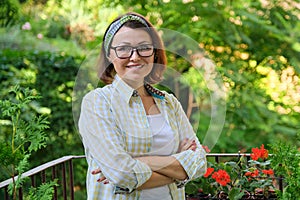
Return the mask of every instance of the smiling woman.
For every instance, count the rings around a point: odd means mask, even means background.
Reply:
[[[83,100],[79,122],[79,129],[85,149],[88,164],[87,185],[88,199],[103,200],[133,199],[150,200],[169,200],[173,199],[180,200],[185,199],[184,185],[188,181],[196,178],[204,174],[206,170],[206,155],[187,118],[178,100],[172,95],[154,88],[151,84],[155,84],[162,80],[164,71],[166,67],[166,57],[162,41],[151,23],[142,16],[136,13],[128,13],[114,20],[105,33],[99,60],[99,78],[108,85],[102,88],[98,88],[86,94]]]

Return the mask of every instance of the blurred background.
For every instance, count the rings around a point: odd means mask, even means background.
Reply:
[[[0,0],[0,79],[1,85],[0,98],[5,99],[9,94],[10,88],[17,84],[23,87],[31,87],[43,97],[22,111],[25,115],[33,112],[48,114],[51,127],[47,131],[47,147],[35,153],[30,159],[30,168],[66,155],[83,155],[84,151],[73,117],[78,114],[78,110],[72,111],[72,105],[78,105],[81,101],[74,98],[74,88],[76,84],[79,69],[87,63],[94,65],[89,60],[98,53],[104,31],[111,21],[120,14],[130,11],[137,12],[147,17],[162,33],[166,47],[176,50],[167,52],[169,72],[166,79],[177,76],[173,86],[167,83],[157,86],[173,92],[182,102],[200,140],[205,140],[205,135],[214,124],[222,129],[211,151],[223,153],[250,152],[252,147],[271,144],[277,141],[287,141],[299,147],[300,117],[300,4],[298,0],[143,0],[136,1],[130,0],[124,1],[114,0]],[[75,166],[75,177],[76,199],[84,199],[86,160],[80,160]],[[0,115],[0,142],[10,137],[10,124]],[[199,46],[197,51],[184,42],[181,37],[171,37],[165,30],[173,30],[187,37]],[[220,100],[219,107],[213,107],[222,110],[223,120],[213,120],[212,98],[217,105]],[[103,84],[99,82],[95,84],[85,84],[76,88],[81,88],[79,96],[87,91]],[[79,76],[95,77],[96,71],[82,70]],[[0,173],[0,181],[9,178]]]

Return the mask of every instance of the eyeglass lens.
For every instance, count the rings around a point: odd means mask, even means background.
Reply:
[[[139,56],[144,57],[149,57],[153,55],[154,49],[153,45],[147,44],[143,45],[141,45],[136,47],[128,46],[122,46],[112,47],[115,51],[117,55],[117,57],[122,58],[128,58],[132,56],[134,50],[136,50]]]

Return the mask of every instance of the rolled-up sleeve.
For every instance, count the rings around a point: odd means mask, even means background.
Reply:
[[[188,180],[191,180],[199,177],[205,174],[207,166],[206,155],[206,153],[199,141],[181,105],[177,99],[176,98],[172,98],[174,107],[175,114],[179,132],[180,141],[181,141],[186,138],[193,139],[194,139],[197,145],[197,147],[195,151],[189,150],[175,154],[171,155],[176,158],[180,163],[185,170],[188,176]]]
[[[110,109],[109,102],[104,95],[99,92],[92,91],[83,98],[79,123],[79,131],[83,141],[86,151],[89,152],[90,157],[96,161],[104,176],[108,179],[110,183],[114,184],[119,187],[125,188],[130,192],[145,183],[151,176],[152,172],[149,166],[139,161],[134,159],[126,152],[126,148],[124,143],[124,139],[121,132],[116,125]]]
[[[199,148],[195,151],[189,150],[178,153],[173,155],[180,163],[186,172],[188,176],[188,180],[191,180],[199,177],[206,173],[206,159],[205,152],[202,152],[202,148]]]

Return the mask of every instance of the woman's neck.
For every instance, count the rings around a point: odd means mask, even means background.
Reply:
[[[138,90],[144,86],[144,80],[135,81],[126,79],[124,78],[122,78],[124,82],[134,89],[138,91],[140,91]]]
[[[141,87],[140,85],[140,87],[136,89],[139,95],[139,96],[143,97],[146,96],[150,96],[150,94],[149,94],[143,84]]]
[[[144,86],[144,80],[136,81],[129,80],[127,79],[123,79],[123,81],[127,83],[127,84],[138,92],[139,96],[148,96],[151,94],[149,94]]]

